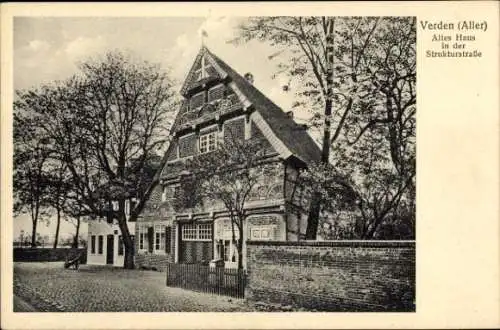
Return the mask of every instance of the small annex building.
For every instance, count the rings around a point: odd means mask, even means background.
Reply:
[[[123,267],[124,263],[124,254],[125,252],[120,229],[117,220],[100,216],[99,218],[88,223],[87,259],[87,264],[92,265],[109,265],[117,267]],[[125,212],[127,220],[127,225],[130,233],[134,236],[136,223],[131,221],[129,216],[131,207],[134,205],[134,199],[130,199],[125,201]],[[117,202],[111,202],[109,207],[117,210],[118,206]]]

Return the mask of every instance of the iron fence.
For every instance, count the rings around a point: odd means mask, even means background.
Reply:
[[[170,287],[176,287],[213,294],[229,296],[239,298],[244,298],[244,292],[246,281],[246,274],[244,270],[220,267],[213,267],[200,264],[168,264],[166,271],[166,285]]]

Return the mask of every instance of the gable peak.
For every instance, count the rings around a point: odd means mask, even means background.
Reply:
[[[215,59],[214,59],[212,54],[205,45],[202,45],[197,55],[185,80],[181,89],[181,95],[186,96],[191,89],[195,87],[201,83],[202,84],[208,80],[213,79],[225,79],[228,75],[226,71],[223,70]]]

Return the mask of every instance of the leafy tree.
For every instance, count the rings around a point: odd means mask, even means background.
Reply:
[[[266,159],[266,149],[261,138],[235,139],[225,139],[224,143],[220,143],[215,151],[195,157],[187,163],[187,169],[186,176],[183,180],[178,198],[182,206],[192,206],[203,203],[214,205],[221,203],[223,208],[228,212],[231,224],[232,242],[237,247],[238,257],[238,268],[243,269],[243,240],[247,216],[245,205],[249,197],[257,188],[263,178],[276,176],[281,164]]]
[[[152,178],[144,173],[150,171],[148,160],[165,144],[168,133],[170,114],[175,107],[173,84],[167,73],[158,66],[131,57],[118,52],[114,52],[97,59],[91,59],[80,64],[80,72],[73,77],[52,86],[50,97],[46,105],[32,109],[39,114],[41,120],[38,124],[50,137],[54,153],[53,158],[64,163],[68,171],[72,188],[66,196],[68,203],[72,203],[73,217],[88,216],[94,219],[101,216],[109,216],[117,221],[121,232],[125,250],[124,268],[134,268],[133,243],[127,224],[125,209],[125,201],[134,197],[138,200],[130,215],[130,221],[136,220],[157,182],[157,178]],[[118,210],[111,210],[107,207],[113,201],[118,202]],[[152,182],[148,190],[143,188]],[[28,91],[26,98],[31,99]]]
[[[386,141],[389,145],[390,158],[398,175],[382,170],[390,165],[379,163],[381,169],[369,175],[377,174],[378,186],[383,187],[382,182],[394,182],[395,176],[398,182],[390,194],[394,197],[399,189],[411,190],[412,180],[407,184],[403,177],[414,176],[414,128],[415,106],[415,50],[416,40],[415,19],[403,17],[252,17],[239,25],[239,35],[233,42],[247,42],[253,39],[266,42],[280,49],[268,57],[279,59],[277,74],[289,76],[289,85],[294,86],[296,100],[294,107],[310,108],[313,113],[311,127],[323,127],[321,164],[325,165],[333,160],[335,164],[335,171],[326,174],[326,178],[342,178],[354,174],[336,167],[357,167],[359,161],[372,158],[367,155],[380,136],[387,136]],[[315,239],[319,224],[319,214],[327,201],[321,198],[321,193],[316,191],[313,195],[308,222],[306,238]],[[371,201],[377,205],[377,215],[386,214],[387,206],[391,211],[399,202],[384,202],[383,198],[376,198]],[[377,188],[372,184],[357,187],[361,195],[372,194]],[[334,158],[330,159],[330,150],[333,150]],[[358,153],[351,153],[349,149],[355,149]],[[286,90],[293,90],[287,86]]]

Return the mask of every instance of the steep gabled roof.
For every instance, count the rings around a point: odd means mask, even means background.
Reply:
[[[306,163],[308,163],[320,160],[320,151],[318,146],[301,125],[299,125],[292,119],[279,107],[262,93],[252,84],[233,69],[217,56],[206,49],[206,51],[216,62],[221,69],[227,74],[235,84],[239,90],[248,100],[269,126],[272,132],[286,147],[293,155]]]

